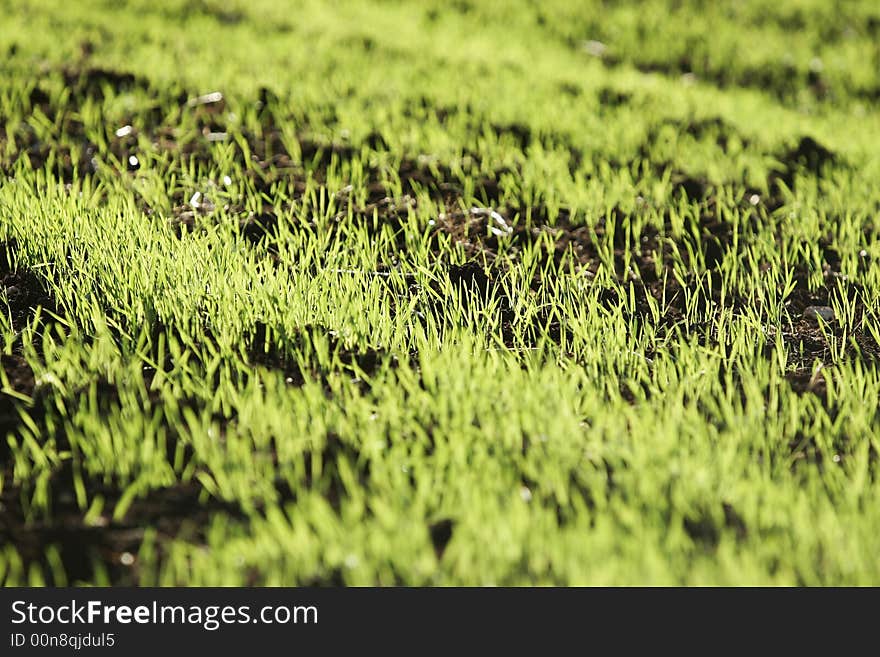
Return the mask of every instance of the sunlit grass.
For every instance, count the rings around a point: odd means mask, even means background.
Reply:
[[[878,231],[880,115],[869,101],[880,82],[868,56],[880,17],[870,1],[830,15],[822,2],[722,3],[722,8],[668,12],[664,1],[574,12],[569,3],[475,3],[465,11],[421,3],[198,3],[165,1],[109,10],[99,3],[7,3],[0,52],[11,52],[0,73],[0,260],[35,276],[56,305],[19,320],[12,291],[0,287],[0,348],[6,359],[21,358],[33,374],[33,390],[21,390],[2,372],[0,501],[10,520],[0,526],[0,580],[6,584],[118,583],[206,585],[287,584],[877,584],[880,580],[880,420]],[[90,554],[91,566],[72,573],[64,542],[43,539],[50,527],[106,529]],[[811,323],[802,317],[804,305],[831,306],[834,321]],[[140,76],[112,82],[106,70]],[[654,38],[635,37],[650,23]]]

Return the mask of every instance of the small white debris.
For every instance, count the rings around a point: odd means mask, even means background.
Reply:
[[[504,229],[512,232],[512,228],[508,226],[505,220],[499,213],[495,211],[491,211],[489,216]]]
[[[134,155],[130,155],[128,159],[129,164],[131,167],[135,167],[139,166],[139,162],[138,158]]]
[[[488,216],[497,226],[489,225],[487,230],[497,237],[507,236],[513,232],[513,228],[509,226],[503,216],[496,211],[491,209],[474,207],[470,209],[470,214],[475,217],[484,217]]]
[[[758,205],[760,201],[760,196],[757,194],[752,194],[749,198],[749,203],[754,206]]]
[[[195,209],[198,209],[200,206],[200,201],[202,196],[200,191],[196,191],[192,196],[189,201],[189,205]]]
[[[232,180],[230,176],[226,175],[224,175],[222,180],[224,185],[228,187],[232,185]]]
[[[130,566],[134,564],[135,558],[130,552],[123,552],[120,556],[120,563],[125,566]]]
[[[206,134],[206,139],[210,142],[217,142],[226,141],[228,138],[228,133],[224,132],[210,132]]]
[[[864,249],[863,249],[859,251],[859,256],[863,258],[867,257],[868,254],[866,250]]]
[[[115,131],[116,138],[123,138],[132,134],[133,130],[132,125],[126,125],[119,128]]]
[[[838,463],[842,462],[841,461],[841,458],[839,454],[835,454],[832,458],[833,462]]]
[[[590,55],[596,57],[601,57],[607,52],[607,45],[597,40],[588,40],[583,43],[583,50]]]
[[[188,101],[188,105],[191,107],[201,105],[217,103],[223,100],[222,92],[217,91],[199,96]]]
[[[532,499],[532,493],[530,489],[526,486],[522,486],[520,490],[520,497],[524,502],[529,503]]]

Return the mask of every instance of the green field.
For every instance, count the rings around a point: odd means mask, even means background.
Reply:
[[[426,1],[0,0],[0,583],[7,585],[879,585],[880,568],[880,4],[872,0]]]

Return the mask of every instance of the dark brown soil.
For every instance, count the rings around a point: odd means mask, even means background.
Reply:
[[[154,490],[134,500],[122,518],[113,519],[113,511],[121,496],[121,490],[91,481],[88,486],[89,500],[99,496],[104,499],[104,511],[87,523],[85,511],[79,508],[73,497],[73,484],[68,460],[66,467],[53,475],[51,509],[48,514],[27,514],[28,493],[18,487],[6,488],[0,498],[0,541],[14,544],[25,565],[40,564],[46,573],[46,549],[52,546],[58,551],[69,583],[94,581],[97,568],[104,568],[112,585],[136,585],[139,581],[137,556],[147,529],[155,530],[160,559],[163,542],[176,539],[202,544],[209,521],[216,512],[243,522],[244,516],[238,505],[227,504],[206,495],[200,484],[194,482],[178,483],[170,487]]]
[[[38,278],[32,273],[13,269],[9,261],[16,245],[0,243],[0,312],[8,312],[12,320],[12,328],[16,331],[22,331],[33,318],[38,308],[56,311],[55,305]],[[21,353],[21,343],[15,343],[11,354],[0,354],[0,365],[3,371],[3,380],[10,390],[18,395],[32,397],[35,392],[35,379],[33,371]],[[0,438],[19,425],[17,406],[20,402],[14,397],[0,392]],[[4,440],[0,440],[0,464],[8,458],[9,444]]]
[[[455,524],[453,519],[446,518],[435,522],[429,527],[430,537],[438,559],[441,559],[446,548],[452,538]]]
[[[16,244],[0,242],[0,299],[5,299],[13,329],[20,332],[34,315],[37,308],[41,308],[55,313],[57,309],[53,300],[48,294],[42,281],[34,273],[13,268],[9,260],[15,252]]]

